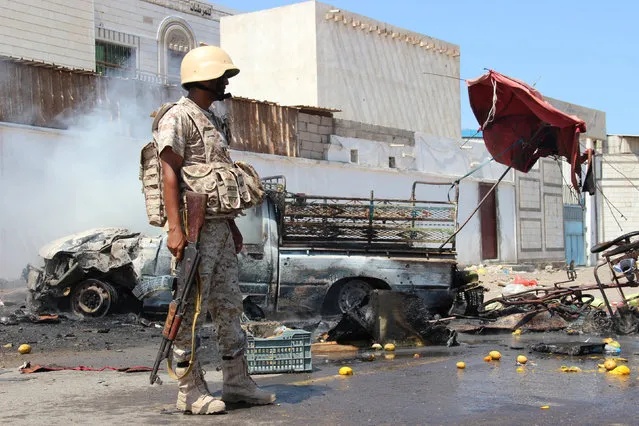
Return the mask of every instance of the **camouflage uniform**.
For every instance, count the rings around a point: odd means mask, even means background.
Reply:
[[[200,243],[201,263],[199,268],[202,290],[202,304],[196,331],[205,320],[207,311],[211,313],[217,338],[220,355],[224,358],[233,358],[242,353],[246,345],[246,336],[240,325],[240,316],[242,312],[242,298],[238,281],[238,265],[233,238],[228,220],[234,216],[222,217],[208,213],[200,235]],[[156,136],[160,153],[167,146],[183,158],[183,167],[200,163],[220,162],[232,163],[228,150],[227,134],[223,127],[223,119],[202,109],[189,99],[184,97],[161,118]],[[194,294],[192,299],[188,301],[187,311],[174,344],[177,362],[188,360],[190,355],[192,327],[195,309],[194,310]],[[187,111],[195,121],[190,118]]]

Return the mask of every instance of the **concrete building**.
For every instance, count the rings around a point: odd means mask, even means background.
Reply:
[[[93,16],[94,12],[94,0],[0,0],[0,55],[11,56],[50,63],[67,67],[91,70],[95,69],[95,44]]]
[[[597,258],[589,253],[589,248],[601,240],[598,222],[601,209],[599,195],[579,194],[572,188],[570,177],[570,166],[567,162],[548,158],[541,158],[528,173],[515,172],[517,231],[517,260],[522,263],[567,262],[574,260],[576,265],[593,265]],[[580,136],[580,151],[600,145],[606,138],[606,124],[604,112],[569,103],[551,98],[545,97],[548,102],[565,113],[579,117],[586,122],[587,132]],[[581,176],[585,177],[586,165]]]
[[[4,11],[0,17],[0,55],[28,59],[68,67],[96,71],[104,75],[139,79],[174,84],[179,81],[179,68],[182,57],[191,49],[202,43],[214,45],[220,45],[220,17],[235,13],[232,9],[207,2],[192,0],[41,0],[0,0],[0,7]]]
[[[459,46],[406,30],[325,4],[312,1],[272,9],[221,18],[221,42],[242,70],[233,87],[235,94],[256,99],[273,101],[285,105],[307,105],[338,109],[337,118],[370,124],[419,132],[456,139],[460,138],[460,121]]]
[[[639,230],[639,211],[634,209],[639,203],[639,135],[621,135],[608,135],[607,139],[602,145],[600,161],[598,163],[598,173],[597,180],[606,199],[599,200],[600,222],[600,241],[609,241],[623,234]]]

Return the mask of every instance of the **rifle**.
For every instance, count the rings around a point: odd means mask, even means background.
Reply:
[[[207,199],[207,195],[186,191],[186,218],[185,223],[187,244],[184,250],[183,257],[179,265],[177,276],[177,284],[176,297],[170,302],[163,332],[163,336],[150,377],[150,383],[163,384],[157,373],[161,362],[169,357],[184,315],[193,285],[197,277],[200,256],[198,248],[199,234],[204,221]]]

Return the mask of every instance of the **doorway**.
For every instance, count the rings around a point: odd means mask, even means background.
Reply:
[[[479,216],[481,227],[481,253],[482,259],[497,259],[498,255],[497,230],[497,213],[496,188],[481,206],[479,212]],[[479,183],[479,201],[483,199],[493,186],[493,184]]]

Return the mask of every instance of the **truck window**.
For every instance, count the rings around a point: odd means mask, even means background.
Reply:
[[[236,223],[242,234],[244,244],[249,245],[262,245],[264,240],[262,217],[262,204],[253,208],[244,211],[245,216],[240,216],[236,219]]]

